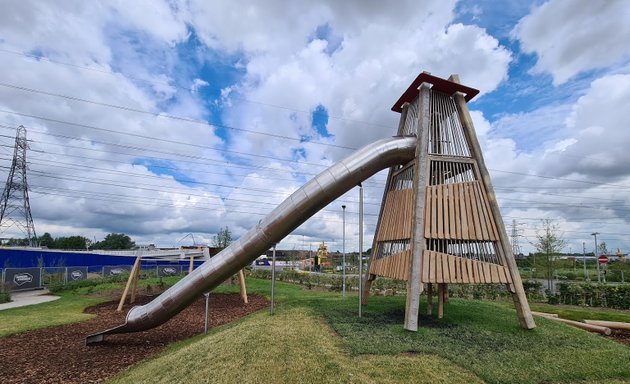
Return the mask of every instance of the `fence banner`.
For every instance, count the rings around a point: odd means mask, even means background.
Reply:
[[[157,273],[158,277],[162,277],[180,275],[182,272],[182,266],[178,265],[159,265],[161,266],[157,266]]]
[[[41,287],[41,269],[36,267],[34,268],[5,268],[5,283],[13,290],[21,290],[32,289]]]
[[[80,280],[84,280],[87,279],[88,271],[88,267],[67,267],[66,270],[66,282],[76,281]]]
[[[120,275],[125,274],[129,274],[131,271],[131,266],[127,265],[124,265],[120,266],[103,266],[103,270],[102,273],[103,277],[119,276]]]

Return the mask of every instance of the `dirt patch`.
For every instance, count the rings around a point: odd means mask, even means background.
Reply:
[[[115,375],[142,360],[157,354],[169,344],[204,332],[205,299],[202,297],[166,323],[154,329],[138,333],[107,336],[105,341],[89,347],[85,345],[85,336],[121,324],[132,305],[126,305],[122,312],[116,312],[117,302],[109,302],[89,308],[86,312],[97,315],[95,319],[79,323],[42,329],[16,335],[0,338],[0,370],[3,384],[18,383],[99,383]],[[209,301],[209,327],[216,327],[254,312],[269,305],[264,297],[249,294],[249,304],[244,304],[238,294],[211,294]],[[136,304],[143,304],[148,302],[154,297],[144,296],[137,297]]]
[[[612,339],[625,345],[630,346],[630,331],[622,330],[613,330],[611,335],[607,336],[607,337]]]

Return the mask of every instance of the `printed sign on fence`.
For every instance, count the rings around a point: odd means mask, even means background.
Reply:
[[[74,281],[83,280],[87,279],[88,269],[87,267],[67,267],[66,272],[66,281],[69,282]]]
[[[131,266],[127,265],[123,265],[125,266],[103,266],[103,277],[107,277],[118,276],[125,274],[129,274],[131,270]]]
[[[5,268],[5,284],[8,284],[12,290],[17,290],[32,289],[41,287],[41,279],[40,268]]]
[[[182,267],[179,265],[167,265],[163,266],[157,266],[157,276],[162,277],[180,275],[182,271]]]

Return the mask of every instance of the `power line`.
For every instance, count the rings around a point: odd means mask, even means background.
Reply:
[[[22,52],[4,49],[0,49],[0,52],[23,56],[29,58],[33,58],[39,61],[44,61],[58,65],[63,65],[86,70],[93,71],[114,76],[119,74],[106,69],[101,69],[53,60],[43,56],[35,55]],[[317,111],[312,111],[294,108],[242,97],[230,95],[231,99],[265,106],[290,111],[312,115],[316,115]],[[187,87],[177,84],[173,84],[155,79],[146,79],[126,74],[122,74],[127,78],[140,82],[165,85],[186,91],[191,94],[191,87]],[[363,120],[350,119],[340,116],[326,114],[329,119],[352,122],[378,127],[387,128],[391,128],[391,126],[385,124],[362,121]]]

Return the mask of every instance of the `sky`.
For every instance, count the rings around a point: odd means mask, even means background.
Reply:
[[[254,226],[281,201],[316,174],[373,141],[395,134],[399,115],[389,109],[422,70],[444,78],[457,73],[463,84],[481,90],[469,106],[509,235],[515,230],[522,252],[531,252],[544,219],[551,219],[566,242],[565,252],[593,251],[593,231],[613,251],[630,252],[630,136],[627,117],[630,95],[630,6],[624,1],[358,1],[204,1],[200,0],[104,1],[99,2],[6,0],[0,20],[0,180],[6,180],[11,163],[16,126],[26,126],[30,149],[27,154],[30,203],[37,234],[51,233],[53,237],[79,235],[98,240],[112,232],[129,234],[139,245],[175,246],[209,242],[221,228],[228,227],[236,239]],[[346,252],[358,250],[358,188],[353,189],[308,220],[278,245],[278,249],[315,249],[323,240],[332,251],[342,250],[343,206],[345,204]],[[386,177],[383,171],[365,182],[365,224],[363,249],[370,249]],[[5,230],[1,237],[24,237],[12,227]]]

